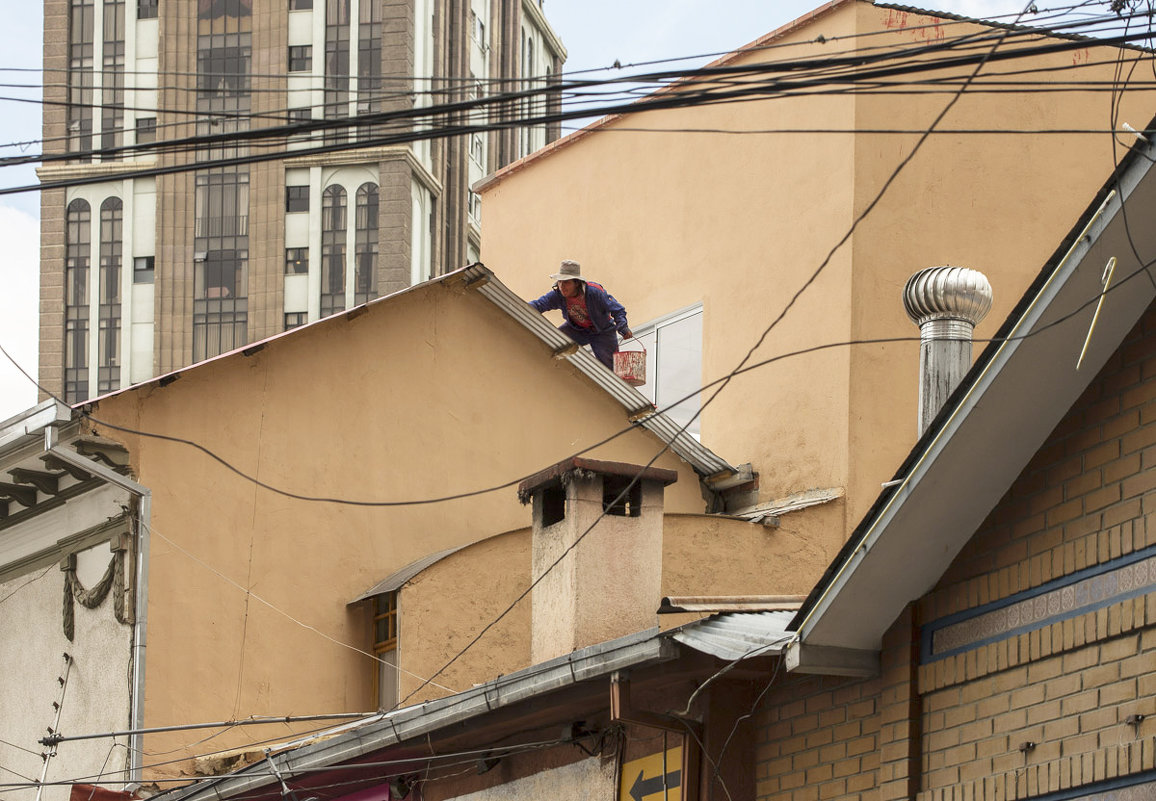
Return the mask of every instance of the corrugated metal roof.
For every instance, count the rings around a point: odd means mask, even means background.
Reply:
[[[782,652],[792,635],[786,631],[786,627],[795,614],[791,611],[751,612],[722,614],[686,625],[673,633],[673,639],[696,650],[730,661]]]
[[[205,779],[155,795],[165,801],[223,801],[276,784],[279,775],[320,771],[451,726],[462,725],[503,708],[547,696],[553,692],[618,671],[666,662],[678,658],[677,649],[670,646],[670,639],[728,661],[779,653],[788,636],[783,631],[792,612],[730,613],[688,624],[677,631],[662,633],[654,628],[582,649],[480,684],[463,692],[373,716],[328,730],[331,736],[319,741],[309,738],[275,746],[278,754],[229,774]]]
[[[349,604],[357,603],[379,594],[397,591],[408,581],[422,571],[433,564],[465,547],[464,545],[443,550],[414,561],[390,575],[360,595],[349,602]]]
[[[689,463],[702,475],[733,474],[739,472],[733,466],[707,448],[667,416],[658,412],[650,401],[635,388],[607,369],[587,350],[579,349],[563,357],[623,406],[629,419],[637,419],[639,424],[669,444],[672,451]],[[481,295],[508,314],[555,351],[561,352],[575,343],[556,328],[522,298],[507,287],[483,264],[478,263],[462,269],[466,286],[474,286]]]

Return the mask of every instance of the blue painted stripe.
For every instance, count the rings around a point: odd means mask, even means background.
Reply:
[[[1027,624],[941,652],[932,652],[935,634],[946,628],[1044,595],[1101,575],[1107,574],[1156,556],[1156,546],[1150,546],[1127,555],[1083,570],[994,602],[940,618],[921,627],[921,663],[930,663],[1026,633],[1156,591],[1156,585],[1147,585],[1116,594],[1110,597],[1033,621]]]

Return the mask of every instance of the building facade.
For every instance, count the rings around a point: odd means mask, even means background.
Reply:
[[[277,6],[254,7],[251,0],[62,0],[45,4],[45,69],[61,78],[46,90],[45,154],[42,226],[40,373],[44,386],[72,403],[104,394],[347,308],[478,259],[481,203],[468,187],[488,172],[546,143],[557,131],[544,125],[408,143],[386,143],[397,127],[342,124],[358,115],[400,113],[544,83],[558,73],[566,52],[544,18],[539,0],[410,0],[400,3],[365,0],[288,0]],[[283,132],[279,138],[249,145],[244,137],[263,127],[314,124],[325,130]],[[207,143],[162,146],[188,137],[215,137]],[[480,111],[469,123],[490,122]]]
[[[1130,65],[1147,54],[1023,28],[997,45],[1006,60],[986,65],[876,204],[873,198],[950,100],[946,94],[908,94],[904,76],[891,77],[896,91],[789,92],[747,101],[620,113],[604,118],[497,172],[479,187],[487,213],[482,259],[525,298],[538,297],[561,259],[574,259],[628,308],[632,331],[647,345],[649,382],[642,390],[734,464],[751,463],[758,488],[725,511],[761,513],[794,504],[825,502],[844,516],[835,537],[845,537],[866,512],[889,473],[916,441],[917,335],[895,298],[909,275],[932,265],[964,265],[984,272],[995,291],[993,310],[975,331],[978,340],[990,336],[1054,245],[1113,167],[1111,140],[1099,133],[1024,135],[1020,131],[1097,130],[1103,123],[1103,98],[1090,87],[1107,80],[1117,58]],[[931,60],[970,36],[994,48],[1004,29],[972,20],[868,0],[844,0],[826,4],[715,62],[759,86],[770,70],[857,54],[888,70],[914,51]],[[1135,86],[1120,96],[1120,118],[1141,129],[1156,109],[1152,93]],[[1001,91],[1020,69],[1047,81],[1072,81],[1061,102],[1048,102],[1049,92]],[[949,64],[927,73],[946,82],[962,82],[975,67]],[[758,341],[747,367],[708,405],[717,385],[694,395],[734,370]],[[871,210],[841,246],[832,250],[868,206]],[[791,303],[790,309],[762,341],[759,337]],[[688,80],[686,92],[704,90],[704,83]]]

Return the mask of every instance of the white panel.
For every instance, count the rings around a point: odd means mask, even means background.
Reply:
[[[131,312],[133,321],[151,326],[154,320],[154,284],[148,283],[132,284]]]
[[[135,112],[135,118],[145,118],[156,115],[146,110],[158,108],[158,94],[156,90],[152,89],[147,90],[141,90],[134,93],[137,100],[137,104],[140,110]],[[158,130],[158,139],[161,138],[161,132]]]
[[[289,101],[287,105],[291,107],[308,107],[311,102],[311,88],[316,84],[320,84],[322,80],[308,73],[295,72],[286,76]]]
[[[308,45],[313,43],[313,10],[301,10],[289,12],[288,39],[288,45]]]
[[[128,676],[133,626],[116,622],[111,595],[93,610],[74,604],[74,638],[68,641],[63,632],[61,599],[64,587],[64,573],[54,564],[0,584],[0,597],[4,599],[4,614],[0,616],[0,674],[6,679],[0,683],[0,741],[21,746],[4,748],[5,781],[22,781],[18,776],[39,777],[43,765],[36,742],[54,722],[53,704],[63,701],[59,729],[64,732],[86,733],[123,729],[129,719],[130,697]],[[122,770],[126,763],[124,747],[111,748],[106,740],[96,739],[63,745],[52,760],[47,777],[49,782]],[[101,543],[77,555],[85,588],[94,585],[93,571],[103,573],[112,556],[107,543]],[[47,785],[42,792],[16,792],[18,796],[45,801],[68,801],[71,789],[67,783],[57,786]],[[73,658],[68,666],[61,655],[66,652]],[[67,685],[63,688],[56,679],[67,676]]]
[[[284,296],[284,313],[307,312],[309,298],[308,289],[309,285],[308,274],[285,275]]]
[[[132,336],[131,345],[131,370],[129,378],[130,382],[134,384],[146,381],[153,377],[153,346],[154,330],[151,318],[148,322],[133,322],[131,332]],[[149,288],[151,297],[152,285],[143,285]]]
[[[156,203],[155,178],[144,178],[133,181],[132,256],[142,256],[155,255],[155,225]],[[134,312],[134,320],[138,319]]]
[[[158,60],[155,56],[148,58],[137,57],[136,66],[137,73],[134,77],[136,88],[141,89],[156,90],[158,86]],[[138,116],[152,116],[147,111],[141,110],[136,112]],[[140,102],[132,104],[145,108],[155,108],[155,106],[143,106]]]
[[[310,168],[294,168],[286,169],[285,174],[285,180],[286,186],[304,186],[309,184],[310,176]]]
[[[285,248],[304,247],[309,247],[310,213],[305,213],[294,213],[285,215]]]
[[[141,69],[141,59],[150,58],[156,59],[159,52],[158,46],[159,38],[159,20],[155,19],[137,20],[136,27],[136,46],[138,69]],[[153,69],[155,70],[155,63]]]

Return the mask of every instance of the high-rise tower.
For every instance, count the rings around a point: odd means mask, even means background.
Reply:
[[[543,84],[559,74],[565,51],[544,17],[538,0],[90,0],[45,0],[45,154],[76,157],[48,162],[39,172],[42,183],[59,185],[42,193],[40,381],[72,403],[112,391],[386,294],[477,259],[481,220],[473,181],[557,137],[556,127],[541,125],[407,143],[381,143],[382,126],[304,132],[275,144],[248,142],[239,136],[263,127],[406,110]],[[212,147],[117,153],[117,147],[222,134]],[[293,154],[323,145],[346,146],[331,152]],[[160,174],[127,178],[125,174],[152,168]],[[284,158],[258,160],[278,150],[289,151]],[[178,171],[200,161],[204,168]]]

